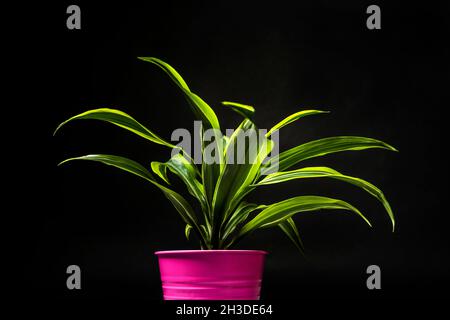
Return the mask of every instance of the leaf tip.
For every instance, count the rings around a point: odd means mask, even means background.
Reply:
[[[138,56],[137,59],[147,62],[155,63],[156,62],[160,61],[160,60],[154,57],[150,57]]]
[[[52,136],[53,135],[54,137],[59,130],[65,123],[64,121],[63,123],[59,124],[53,132]]]
[[[387,143],[383,142],[384,145],[386,149],[391,150],[389,151],[399,152],[399,150],[391,145]]]
[[[150,57],[138,56],[137,59],[145,62],[149,62],[155,64],[157,64],[155,60],[157,58]]]
[[[62,165],[71,160],[72,159],[68,159],[64,160],[58,163],[57,165],[58,167]]]
[[[369,225],[370,228],[374,228],[373,227],[371,223],[365,216],[361,214],[361,216],[365,222]]]

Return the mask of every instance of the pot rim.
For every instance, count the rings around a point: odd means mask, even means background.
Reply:
[[[267,255],[268,253],[267,251],[259,250],[228,250],[224,249],[222,250],[172,250],[156,251],[154,255],[158,255],[179,254],[199,254],[218,253],[232,253],[241,254],[260,254]]]

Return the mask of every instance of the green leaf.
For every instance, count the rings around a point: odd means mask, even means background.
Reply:
[[[153,57],[138,57],[140,60],[152,63],[159,67],[171,78],[173,82],[179,86],[180,88],[189,92],[190,92],[190,90],[188,86],[184,80],[178,72],[171,66],[167,63],[157,58]]]
[[[270,165],[278,162],[278,170],[283,171],[296,164],[304,160],[329,154],[344,151],[357,150],[361,150],[373,148],[380,148],[393,151],[397,151],[395,148],[384,142],[371,138],[352,136],[339,136],[335,137],[330,137],[312,141],[306,143],[280,153],[278,156],[274,156],[271,161],[265,164],[266,169],[263,171],[262,175],[264,175],[271,172]]]
[[[185,235],[187,240],[189,240],[190,231],[192,230],[192,226],[188,224],[186,224],[185,231]]]
[[[274,126],[267,132],[266,137],[269,137],[274,131],[278,130],[287,125],[298,120],[298,119],[302,118],[306,116],[324,113],[328,113],[330,111],[310,110],[304,110],[293,114],[287,117],[278,123]]]
[[[222,105],[230,107],[230,108],[244,117],[244,118],[253,119],[253,118],[255,111],[254,107],[251,106],[238,103],[234,102],[224,101],[223,100]]]
[[[211,107],[200,97],[194,93],[191,92],[187,93],[185,92],[196,114],[197,113],[201,115],[196,117],[202,120],[205,125],[205,129],[211,129],[209,128],[220,130],[220,125],[217,117],[215,113]]]
[[[210,207],[205,195],[203,185],[197,180],[198,170],[192,162],[188,160],[179,152],[170,159],[166,163],[152,162],[152,168],[155,173],[162,177],[162,179],[168,182],[166,171],[167,168],[174,174],[179,177],[184,184],[191,195],[199,201],[208,228],[210,228],[210,221],[209,217]]]
[[[224,168],[220,173],[215,189],[212,203],[213,215],[213,221],[212,225],[215,230],[213,230],[213,245],[217,245],[220,240],[219,231],[225,214],[229,209],[230,202],[237,193],[247,176],[247,174],[251,167],[251,161],[255,156],[250,154],[246,137],[246,133],[250,135],[249,140],[254,140],[257,133],[255,125],[250,120],[245,119],[233,133],[229,140],[224,158],[225,164]],[[245,152],[237,152],[238,145],[245,142]]]
[[[58,166],[74,160],[86,160],[100,162],[107,165],[115,167],[133,174],[153,183],[155,182],[153,175],[144,167],[140,164],[133,160],[119,156],[102,154],[93,154],[72,158],[67,159],[59,163]]]
[[[65,121],[60,124],[55,130],[54,134],[56,134],[59,129],[69,122],[74,120],[91,119],[105,121],[111,123],[134,133],[148,140],[158,144],[164,145],[171,148],[180,148],[166,141],[142,125],[133,118],[127,114],[119,110],[105,108],[101,108],[97,109],[90,110],[72,117]]]
[[[225,166],[224,159],[224,154],[223,147],[222,143],[225,141],[220,131],[214,129],[213,134],[210,141],[207,141],[204,134],[201,135],[202,139],[202,164],[201,168],[202,172],[201,175],[205,194],[209,203],[212,204],[213,200],[214,192],[218,180],[222,171]],[[213,148],[217,154],[218,159],[214,158],[213,164],[206,158],[209,157],[206,147],[209,149],[209,147],[213,147]]]
[[[197,219],[194,212],[192,208],[186,200],[179,194],[174,191],[169,189],[162,186],[158,186],[163,192],[168,199],[179,213],[183,219],[186,224],[192,225],[198,236],[200,240],[206,244],[206,239],[202,235],[202,233],[197,223]]]
[[[171,172],[175,174],[183,181],[187,188],[189,193],[197,199],[202,207],[202,211],[207,213],[209,210],[208,204],[205,196],[202,184],[196,179],[196,168],[194,164],[190,162],[180,154],[176,154],[165,164]]]
[[[226,165],[219,178],[215,191],[213,203],[214,221],[213,225],[218,224],[216,227],[222,229],[223,225],[227,225],[232,213],[242,200],[254,187],[249,187],[255,180],[259,172],[262,162],[270,152],[273,146],[272,142],[263,136],[265,135],[260,136],[254,123],[247,119],[245,119],[231,137],[225,154]],[[237,149],[243,141],[244,134],[249,137],[249,142],[246,141],[246,146],[245,153],[239,155]],[[249,147],[249,143],[256,140],[253,147]],[[220,241],[224,241],[223,235],[216,235],[214,236],[222,238]],[[239,163],[238,159],[243,160],[244,163]]]
[[[392,224],[393,232],[395,228],[395,218],[389,203],[381,190],[372,184],[362,179],[342,174],[333,169],[326,167],[307,167],[300,169],[270,174],[255,185],[258,186],[279,183],[295,179],[308,178],[331,178],[347,182],[363,189],[380,201],[389,215]]]
[[[257,209],[262,209],[257,204],[249,203],[242,201],[236,209],[230,216],[229,220],[223,225],[222,240],[223,244],[229,235],[233,232],[238,225],[246,220],[249,214]]]
[[[279,224],[297,213],[302,212],[314,211],[322,209],[342,209],[351,211],[359,215],[371,227],[370,223],[364,215],[357,209],[348,203],[344,201],[326,197],[316,196],[298,196],[270,205],[250,221],[243,226],[239,233],[239,238],[246,234],[259,228],[265,228],[275,226]]]
[[[152,57],[138,57],[138,59],[154,64],[161,68],[183,92],[195,115],[199,119],[204,123],[206,129],[210,128],[214,128],[220,130],[220,127],[218,119],[215,113],[211,107],[197,95],[191,91],[186,83],[179,73],[172,67],[167,63],[159,59]]]
[[[223,152],[225,155],[226,149],[228,146],[230,139],[228,136],[224,135],[222,137],[222,142]]]
[[[199,175],[196,165],[180,153],[178,153],[171,157],[166,163],[166,165],[170,168],[168,169],[172,169],[174,173],[178,173],[179,171],[187,180],[187,178],[195,180],[197,175]],[[199,187],[202,188],[201,184]]]
[[[205,129],[216,129],[220,132],[220,125],[217,116],[212,108],[200,97],[191,91],[179,73],[175,69],[165,62],[159,59],[152,57],[139,57],[139,59],[156,65],[162,69],[182,91],[192,110],[196,118],[201,120]],[[216,163],[208,164],[203,161],[202,164],[202,177],[204,189],[204,192],[208,200],[211,204],[215,186],[220,175],[221,165]],[[215,139],[213,143],[217,143]]]
[[[292,217],[291,217],[287,219],[278,224],[281,229],[288,237],[294,244],[303,255],[304,253],[304,246],[299,234],[299,233],[294,221],[293,221]]]
[[[263,161],[271,151],[273,147],[273,142],[264,137],[258,141],[259,149],[253,163],[250,164],[246,172],[244,172],[240,178],[239,182],[238,189],[232,197],[230,201],[226,212],[225,213],[225,219],[229,216],[230,211],[234,209],[244,197],[250,193],[254,188],[253,184],[259,176],[261,167]]]
[[[59,165],[76,160],[87,160],[99,162],[118,168],[138,176],[148,181],[160,189],[166,197],[172,204],[179,213],[185,223],[191,225],[194,229],[199,237],[199,239],[205,243],[199,227],[197,221],[194,211],[187,201],[178,193],[157,183],[152,175],[145,167],[134,161],[123,157],[111,155],[99,154],[94,154],[68,159],[63,161]]]
[[[179,73],[175,69],[165,62],[159,59],[152,57],[138,57],[142,60],[156,65],[162,69],[182,91],[192,110],[196,118],[201,120],[205,130],[210,129],[215,129],[220,132],[220,125],[217,116],[212,108],[200,97],[191,91]],[[212,204],[212,200],[216,184],[223,166],[223,164],[216,164],[218,163],[207,164],[204,160],[202,163],[202,180],[204,188],[204,192],[208,202]],[[218,143],[215,138],[213,143]],[[201,148],[204,148],[203,143]]]
[[[156,174],[164,181],[168,184],[170,185],[170,183],[167,176],[167,167],[165,163],[163,163],[156,161],[152,161],[151,164],[152,171]]]
[[[201,226],[200,224],[200,229],[202,233],[203,238],[206,239],[210,239],[210,230],[202,224]],[[201,248],[204,249],[213,249],[210,244],[210,241],[206,241],[205,244],[201,244]]]
[[[263,161],[272,148],[272,142],[264,137],[260,137],[256,127],[252,121],[247,119],[242,122],[229,139],[228,145],[225,154],[225,159],[226,165],[219,178],[214,195],[213,205],[216,212],[223,210],[228,211],[227,209],[234,210],[234,205],[231,209],[231,200],[235,199],[240,196],[247,187],[252,183],[259,172],[259,169]],[[245,142],[245,150],[244,154],[238,154],[239,145],[245,137],[248,137],[249,141],[253,140],[257,142],[253,149],[249,147],[249,143]]]
[[[250,162],[254,159],[254,155],[249,155],[249,149],[246,142],[245,145],[245,153],[238,155],[237,148],[238,148],[238,144],[243,142],[245,132],[249,131],[252,139],[254,139],[257,133],[255,125],[251,121],[246,119],[240,125],[234,132],[230,138],[227,149],[225,153],[225,165],[224,169],[221,173],[215,189],[213,201],[214,214],[221,212],[225,205],[228,198],[233,197],[244,181],[251,166]]]

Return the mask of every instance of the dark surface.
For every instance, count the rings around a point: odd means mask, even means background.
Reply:
[[[27,38],[16,39],[17,44],[26,47],[18,53],[27,72],[16,74],[22,87],[20,114],[29,112],[22,122],[28,126],[26,131],[16,132],[18,152],[26,152],[27,182],[15,184],[19,235],[15,240],[23,263],[17,268],[26,280],[15,285],[18,290],[35,299],[142,298],[161,301],[161,289],[154,250],[198,248],[195,241],[186,242],[181,219],[159,191],[130,175],[93,163],[75,163],[56,168],[58,162],[68,157],[94,153],[108,153],[127,156],[147,165],[153,160],[166,161],[169,151],[113,126],[93,121],[71,123],[54,138],[52,132],[58,123],[75,114],[95,107],[115,107],[127,112],[167,139],[174,128],[192,128],[193,118],[181,95],[167,77],[153,65],[137,60],[136,56],[156,56],[170,63],[182,74],[192,89],[214,107],[225,128],[235,127],[240,117],[221,108],[218,102],[228,100],[254,105],[257,111],[256,120],[260,128],[268,128],[283,117],[304,108],[330,109],[331,114],[303,119],[281,131],[281,144],[286,148],[312,139],[335,135],[362,135],[380,139],[394,145],[401,153],[376,150],[336,154],[304,162],[308,164],[330,166],[340,171],[369,180],[384,191],[397,217],[397,232],[391,233],[389,220],[381,205],[369,195],[351,186],[331,181],[297,181],[261,189],[251,197],[255,202],[270,203],[301,194],[316,194],[343,198],[359,208],[374,222],[371,230],[356,217],[337,211],[295,217],[307,249],[308,263],[278,229],[262,230],[243,241],[239,248],[269,250],[262,293],[263,300],[319,298],[440,298],[448,280],[448,212],[444,205],[448,193],[445,149],[448,118],[444,114],[447,108],[449,40],[448,10],[440,5],[382,5],[382,30],[371,31],[366,28],[365,3],[342,4],[324,0],[291,5],[271,4],[254,6],[167,3],[163,5],[125,3],[121,5],[81,3],[82,31],[69,31],[65,26],[67,2],[39,7],[41,25],[25,32]],[[380,265],[382,272],[382,291],[369,291],[366,287],[366,267],[372,264]],[[82,291],[66,290],[66,266],[78,264],[82,270]],[[27,149],[18,147],[26,140]]]

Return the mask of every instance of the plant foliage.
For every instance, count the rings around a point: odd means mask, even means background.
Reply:
[[[234,102],[225,101],[222,105],[235,111],[245,118],[230,137],[217,134],[212,141],[219,151],[219,163],[209,163],[204,160],[198,168],[186,151],[161,138],[129,115],[119,110],[104,108],[90,110],[69,118],[58,126],[55,132],[72,120],[91,119],[105,121],[132,132],[149,141],[170,148],[178,148],[180,152],[165,162],[152,161],[147,167],[132,160],[119,156],[102,154],[92,154],[63,160],[62,164],[75,160],[86,160],[99,162],[126,171],[143,179],[160,189],[178,212],[186,225],[185,234],[188,239],[192,231],[197,237],[202,249],[226,249],[237,243],[241,238],[258,229],[278,226],[299,249],[303,251],[303,245],[293,218],[295,214],[326,209],[341,209],[358,215],[370,226],[368,219],[357,209],[345,201],[321,196],[305,195],[295,197],[271,204],[259,204],[249,203],[244,200],[248,194],[259,187],[281,183],[296,179],[326,178],[339,180],[361,188],[380,201],[390,218],[394,231],[395,221],[391,207],[380,189],[365,180],[340,173],[328,167],[312,167],[292,168],[305,160],[337,152],[378,148],[395,151],[395,148],[384,142],[370,138],[354,136],[341,136],[324,138],[304,143],[272,157],[269,156],[273,146],[272,135],[285,126],[307,116],[327,112],[318,110],[302,110],[287,117],[275,125],[262,137],[257,136],[257,148],[251,148],[248,143],[245,147],[246,163],[238,163],[235,156],[230,156],[237,146],[241,132],[256,132],[257,127],[253,121],[254,107]],[[202,121],[202,151],[206,148],[207,144],[203,137],[205,130],[212,129],[220,133],[219,121],[213,109],[187,86],[185,81],[175,69],[162,60],[151,57],[140,57],[141,60],[154,64],[163,70],[178,87],[186,99],[196,118]],[[171,189],[169,174],[178,177],[185,185],[191,197],[198,201],[201,212],[196,213],[187,199],[175,191]],[[271,167],[274,163],[278,164],[278,172],[271,172]]]

